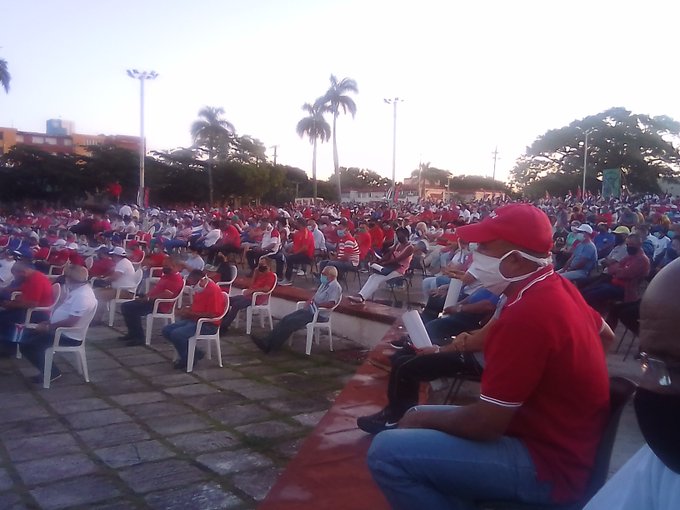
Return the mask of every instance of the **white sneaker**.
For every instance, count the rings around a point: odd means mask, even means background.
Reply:
[[[304,270],[300,269],[298,269],[296,273],[299,276],[305,276],[306,272]]]
[[[280,286],[291,286],[292,284],[292,282],[286,279],[284,279],[277,284]]]

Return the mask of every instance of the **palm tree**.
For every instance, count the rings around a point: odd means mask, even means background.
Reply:
[[[312,171],[313,181],[313,198],[317,199],[317,174],[316,169],[317,147],[317,140],[320,139],[322,143],[329,140],[331,135],[331,127],[323,116],[323,111],[321,107],[313,105],[309,103],[305,103],[301,108],[309,114],[298,122],[296,129],[297,133],[301,138],[306,135],[313,146]]]
[[[8,68],[7,61],[3,59],[0,59],[0,84],[5,90],[7,94],[9,91],[9,85],[11,78]]]
[[[230,122],[222,118],[224,114],[224,109],[220,107],[211,107],[207,106],[198,111],[199,119],[192,124],[190,132],[194,140],[195,145],[208,153],[208,173],[209,195],[210,206],[212,205],[214,196],[212,170],[214,157],[221,154],[225,156],[228,152],[230,143],[235,133],[235,128]]]
[[[330,79],[331,84],[326,93],[315,102],[315,106],[333,114],[332,134],[333,144],[333,157],[335,174],[337,179],[338,193],[338,199],[341,200],[341,184],[339,172],[339,166],[336,135],[336,121],[341,109],[345,114],[349,112],[354,117],[356,113],[356,105],[353,99],[346,94],[350,92],[354,93],[358,93],[356,81],[350,78],[344,78],[338,82],[336,76],[331,74]]]

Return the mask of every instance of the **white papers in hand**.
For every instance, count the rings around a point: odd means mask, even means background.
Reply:
[[[462,281],[458,279],[452,278],[450,282],[447,294],[444,305],[444,310],[457,304],[462,286]]]
[[[431,341],[423,323],[419,313],[415,309],[402,314],[402,321],[414,346],[419,349],[430,346],[432,345]]]

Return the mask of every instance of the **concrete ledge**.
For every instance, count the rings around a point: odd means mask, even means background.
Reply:
[[[331,408],[324,416],[304,442],[297,455],[293,458],[257,510],[316,510],[320,509],[349,510],[365,509],[378,510],[389,510],[389,505],[372,478],[366,464],[366,454],[373,438],[356,427],[356,417],[376,412],[386,405],[387,372],[377,367],[373,362],[384,365],[387,360],[386,356],[394,352],[384,343],[400,336],[402,331],[394,325],[381,340],[342,391]]]

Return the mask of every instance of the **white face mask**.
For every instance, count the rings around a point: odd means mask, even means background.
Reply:
[[[507,287],[510,283],[523,280],[551,263],[551,257],[545,258],[538,258],[524,253],[518,250],[514,250],[507,253],[500,258],[497,258],[482,254],[477,251],[473,251],[473,261],[468,270],[480,283],[483,287],[499,296]],[[500,263],[513,252],[519,253],[523,258],[535,262],[540,265],[536,270],[524,275],[513,277],[506,277],[500,272]]]
[[[193,287],[192,286],[193,292],[198,293],[203,292],[205,289],[205,287],[200,285],[202,280],[204,279],[200,279]]]

